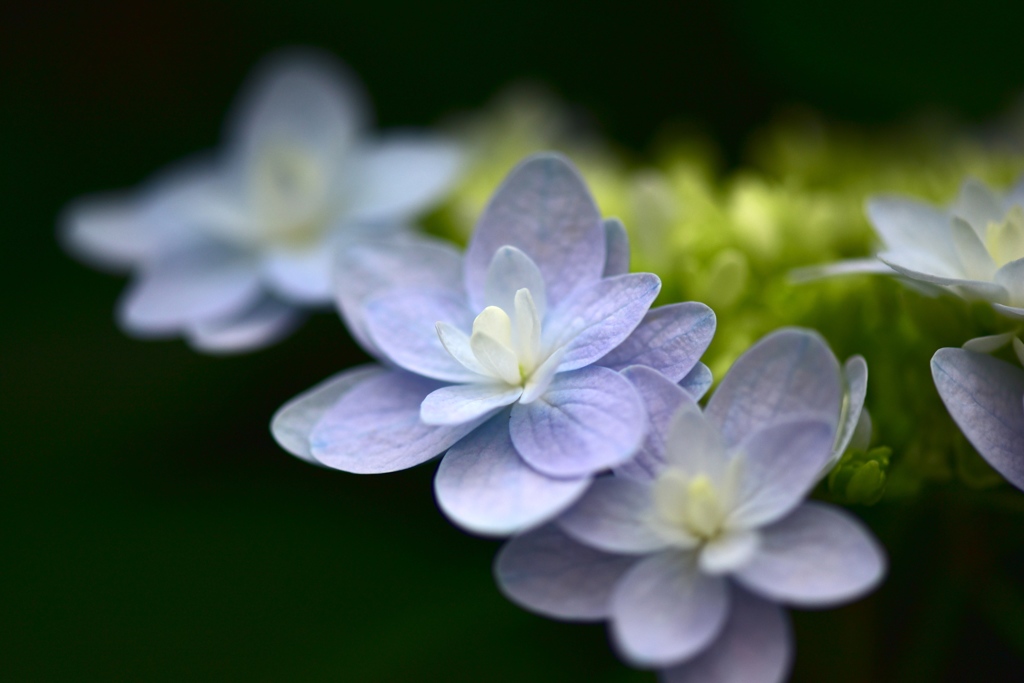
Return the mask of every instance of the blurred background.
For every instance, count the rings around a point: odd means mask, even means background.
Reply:
[[[0,10],[0,172],[3,190],[5,319],[0,331],[3,544],[0,672],[5,680],[654,681],[654,675],[622,667],[610,651],[603,626],[562,625],[523,612],[500,597],[489,573],[497,543],[469,537],[450,526],[435,509],[430,486],[433,464],[385,477],[362,477],[314,468],[284,453],[269,436],[268,419],[283,401],[363,357],[333,313],[320,314],[282,345],[246,356],[202,357],[179,342],[143,342],[127,339],[114,326],[113,305],[125,282],[82,266],[64,255],[55,241],[55,219],[63,205],[80,194],[134,185],[169,162],[217,144],[224,113],[251,65],[274,48],[301,43],[331,50],[362,76],[382,126],[429,126],[483,107],[508,84],[529,80],[584,111],[597,132],[636,159],[676,128],[703,131],[720,145],[726,168],[742,163],[749,137],[790,105],[806,105],[832,120],[874,129],[929,112],[971,125],[992,120],[1012,107],[1023,91],[1020,4],[993,0],[828,3],[787,0],[687,4],[638,0],[614,6],[564,0],[521,0],[515,3],[309,0],[149,3],[114,1],[89,3],[5,3]],[[797,614],[796,681],[1012,681],[1024,678],[1024,602],[997,581],[982,587],[956,573],[988,560],[971,555],[969,539],[976,525],[998,526],[1003,517],[972,518],[940,495],[920,502],[901,536],[914,542],[895,551],[924,560],[895,566],[892,578],[876,596],[838,611]],[[1002,565],[1024,578],[1024,560],[1019,552]],[[929,562],[949,553],[968,554],[951,563]],[[878,527],[883,510],[863,512]],[[1011,526],[993,533],[1022,534]]]

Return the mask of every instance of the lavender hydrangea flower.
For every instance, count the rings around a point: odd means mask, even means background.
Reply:
[[[884,552],[856,519],[833,506],[802,501],[817,482],[841,430],[842,379],[838,362],[817,334],[791,328],[768,336],[736,362],[703,413],[687,393],[650,368],[636,367],[624,371],[644,396],[652,426],[637,465],[596,480],[582,499],[552,523],[513,538],[499,553],[495,572],[502,591],[517,604],[550,617],[583,621],[609,619],[615,647],[626,660],[638,666],[661,669],[665,682],[776,683],[784,679],[792,657],[792,640],[783,606],[820,607],[855,599],[875,587],[885,572]]]
[[[333,256],[339,245],[357,236],[395,230],[440,197],[454,179],[461,155],[453,144],[425,135],[408,133],[377,139],[368,136],[366,100],[354,77],[325,54],[305,51],[279,54],[263,64],[247,84],[228,123],[224,148],[159,175],[139,192],[83,199],[72,205],[63,218],[62,235],[69,251],[95,266],[133,272],[133,281],[117,307],[120,326],[135,337],[162,338],[183,335],[198,351],[231,352],[253,349],[276,341],[298,325],[304,309],[331,304]]]
[[[948,411],[965,436],[989,464],[1017,488],[1024,489],[1024,370],[981,352],[966,349],[944,348],[936,352],[930,362],[936,387]],[[1014,336],[1013,343],[1019,359],[1024,363],[1024,344]],[[976,343],[969,345],[978,348],[983,345]]]
[[[1024,319],[1024,178],[1004,196],[998,196],[979,181],[971,179],[964,182],[958,198],[946,209],[901,197],[874,197],[867,204],[868,217],[884,244],[884,250],[874,259],[854,260],[823,267],[803,269],[795,274],[798,279],[826,275],[859,272],[899,274],[923,288],[944,290],[966,299],[990,301],[998,312],[1013,318]]]
[[[484,212],[464,256],[450,246],[421,238],[370,243],[347,250],[341,264],[351,275],[339,282],[340,308],[354,337],[387,367],[349,387],[347,373],[289,403],[274,419],[273,430],[282,446],[300,457],[352,473],[384,473],[414,466],[445,452],[434,481],[438,503],[445,513],[464,528],[483,534],[506,534],[543,522],[567,507],[585,491],[596,473],[624,464],[640,446],[648,424],[642,399],[620,370],[636,363],[653,367],[699,395],[710,385],[710,372],[697,361],[714,335],[715,319],[711,310],[700,303],[681,303],[648,310],[661,286],[654,274],[628,272],[628,243],[622,226],[615,220],[604,221],[578,172],[560,155],[532,156],[511,172]]]

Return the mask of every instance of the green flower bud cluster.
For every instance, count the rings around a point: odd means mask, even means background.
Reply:
[[[880,500],[885,492],[887,475],[892,451],[887,447],[878,447],[867,450],[851,449],[847,451],[828,477],[828,489],[841,503],[872,505]]]

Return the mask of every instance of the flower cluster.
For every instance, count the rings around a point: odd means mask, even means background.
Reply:
[[[178,165],[133,193],[78,200],[64,214],[61,235],[69,251],[89,263],[132,273],[117,316],[126,332],[141,337],[183,337],[197,350],[214,353],[249,351],[276,342],[294,329],[308,310],[335,305],[350,335],[376,362],[342,371],[280,407],[270,427],[280,446],[309,463],[356,474],[391,473],[439,459],[433,486],[439,509],[461,529],[507,540],[495,563],[498,586],[511,601],[543,615],[571,621],[608,621],[617,653],[634,666],[657,670],[667,683],[778,683],[788,675],[795,650],[785,607],[825,608],[858,599],[882,582],[887,556],[863,523],[839,506],[910,500],[932,482],[960,481],[979,490],[1007,481],[1024,489],[1024,373],[1006,347],[1024,364],[1018,324],[1024,317],[1024,181],[1001,194],[970,175],[1001,187],[1024,168],[1024,155],[998,154],[965,139],[936,148],[912,140],[910,148],[814,126],[779,125],[755,143],[750,167],[724,176],[706,139],[676,140],[656,166],[631,169],[593,139],[576,138],[557,106],[511,97],[485,117],[441,136],[422,133],[371,137],[365,98],[353,77],[323,53],[292,51],[260,66],[235,105],[221,150]],[[946,200],[958,182],[961,194],[943,209],[926,202]],[[872,360],[872,395],[868,412],[868,364]],[[832,276],[882,273],[890,278]]]

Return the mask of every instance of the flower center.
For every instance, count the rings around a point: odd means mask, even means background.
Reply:
[[[322,166],[314,156],[296,145],[271,145],[260,155],[251,180],[251,188],[263,228],[263,237],[271,242],[293,245],[307,244],[314,241],[327,227],[328,178]]]
[[[1013,206],[1002,222],[991,222],[987,225],[985,233],[985,245],[997,267],[1001,267],[1007,263],[1024,257],[1024,210],[1019,206]]]
[[[516,291],[513,309],[510,314],[498,306],[488,306],[475,318],[469,344],[473,356],[484,373],[513,386],[524,386],[541,361],[541,321],[530,289],[522,288]]]
[[[724,533],[728,514],[730,510],[736,471],[736,462],[731,462],[721,483],[705,473],[691,475],[677,468],[671,468],[662,473],[654,483],[654,494],[655,512],[661,525],[671,531],[681,532],[682,538],[694,538],[703,543],[713,540]]]

